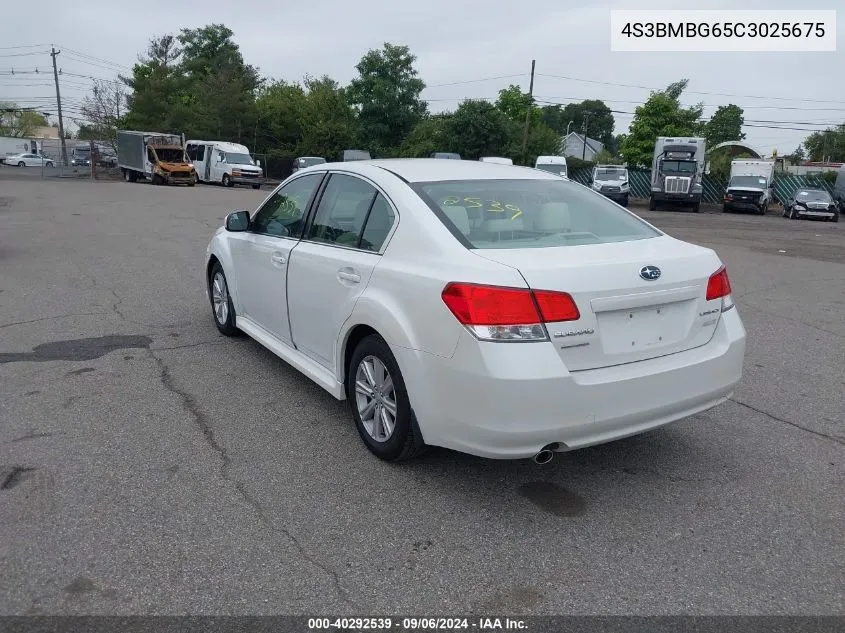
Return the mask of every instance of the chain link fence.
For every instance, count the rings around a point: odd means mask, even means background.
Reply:
[[[778,200],[787,200],[797,189],[805,187],[821,188],[833,194],[833,186],[827,181],[821,177],[812,175],[795,175],[783,172],[775,173],[774,188]],[[649,199],[651,186],[651,169],[645,168],[629,168],[629,179],[632,198]],[[703,202],[713,204],[721,204],[728,184],[726,180],[714,177],[709,174],[705,174],[702,185],[703,191]],[[570,179],[587,186],[592,183],[592,168],[582,168],[573,170],[569,175]]]

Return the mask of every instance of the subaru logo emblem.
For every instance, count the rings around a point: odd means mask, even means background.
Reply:
[[[661,275],[661,271],[658,267],[654,266],[644,266],[640,271],[640,277],[645,280],[649,281],[653,281],[658,279]]]

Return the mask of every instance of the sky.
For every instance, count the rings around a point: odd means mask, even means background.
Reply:
[[[603,99],[615,112],[616,133],[626,132],[636,106],[648,98],[649,89],[659,89],[682,78],[689,78],[689,87],[681,99],[684,104],[704,103],[707,117],[720,105],[734,103],[745,108],[746,142],[768,156],[775,149],[781,155],[791,152],[813,130],[845,122],[845,11],[838,11],[837,52],[630,53],[610,51],[610,9],[738,9],[736,2],[701,0],[695,6],[676,2],[599,0],[531,3],[470,0],[430,0],[415,3],[399,0],[320,0],[316,2],[236,2],[217,0],[182,2],[147,0],[141,3],[119,3],[103,0],[42,0],[36,3],[5,2],[0,23],[0,100],[56,111],[50,52],[51,44],[61,51],[58,60],[63,105],[71,124],[79,120],[81,100],[90,92],[93,77],[111,79],[129,70],[146,48],[151,37],[220,22],[233,30],[246,62],[259,67],[263,76],[291,81],[326,74],[344,84],[356,75],[355,65],[366,52],[387,42],[408,45],[417,58],[416,66],[427,87],[423,94],[432,112],[453,109],[465,98],[495,98],[499,90],[515,83],[528,91],[531,60],[536,60],[534,95],[539,101],[564,104],[585,99]],[[807,8],[785,0],[745,0],[742,9],[759,9],[761,20],[773,9]],[[837,9],[838,0],[814,0],[811,9]]]

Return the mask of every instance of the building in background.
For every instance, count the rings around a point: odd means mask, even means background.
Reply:
[[[597,140],[582,135],[572,131],[569,135],[563,137],[561,145],[561,151],[562,155],[590,161],[594,161],[596,156],[604,149],[604,144]]]

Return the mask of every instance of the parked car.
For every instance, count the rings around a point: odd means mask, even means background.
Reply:
[[[347,399],[360,436],[370,451],[384,460],[406,459],[432,444],[490,458],[529,458],[545,464],[555,453],[607,442],[647,431],[716,406],[729,398],[741,378],[746,334],[733,300],[727,271],[715,251],[670,237],[587,187],[544,171],[466,161],[397,159],[318,165],[289,176],[255,211],[230,212],[207,246],[204,274],[213,319],[224,336],[245,332],[340,400]]]
[[[822,189],[810,188],[799,188],[784,204],[784,216],[791,219],[810,218],[822,218],[838,223],[840,212],[838,206],[828,192]]]
[[[11,166],[26,167],[45,167],[54,168],[54,161],[42,154],[22,153],[15,155],[7,156],[3,157],[2,162],[7,165]]]

